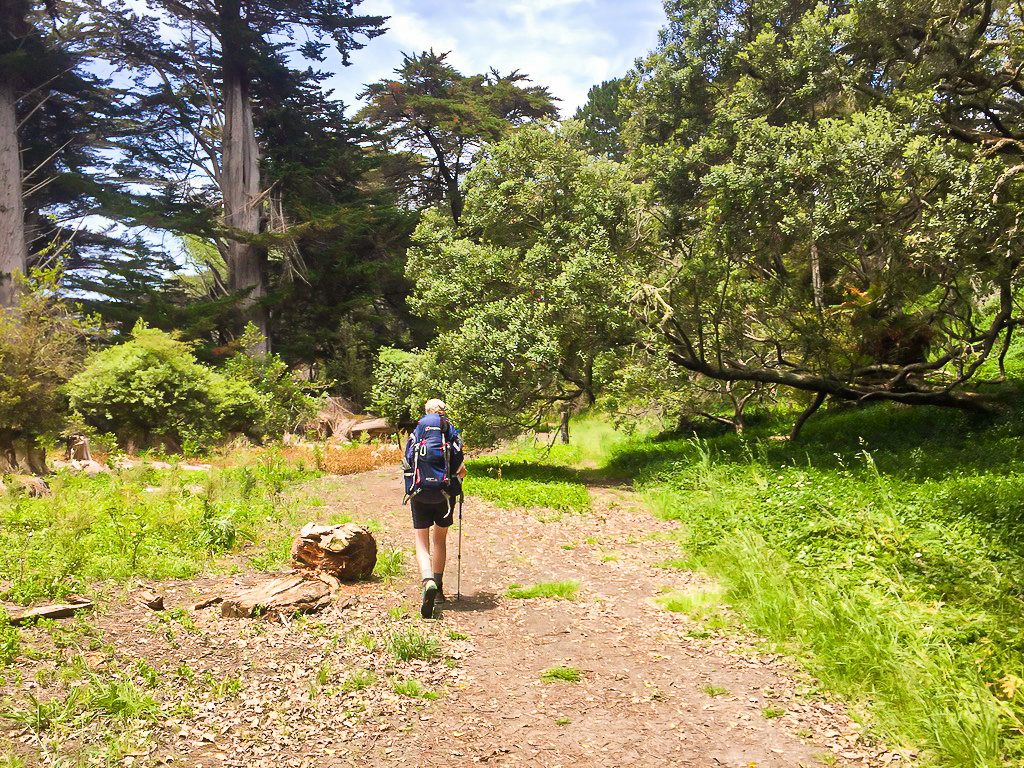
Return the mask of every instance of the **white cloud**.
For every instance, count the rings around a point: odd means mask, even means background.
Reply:
[[[449,62],[465,74],[484,72],[493,67],[503,73],[517,70],[528,75],[534,84],[546,86],[559,98],[562,116],[571,116],[585,101],[590,86],[625,73],[636,59],[655,47],[657,31],[664,25],[664,15],[660,0],[522,0],[496,4],[490,0],[366,0],[355,10],[361,14],[390,16],[387,32],[351,55],[352,66],[343,69],[328,83],[346,103],[357,107],[355,96],[365,85],[389,76],[401,62],[401,52],[413,54],[432,48],[437,52],[451,51]]]

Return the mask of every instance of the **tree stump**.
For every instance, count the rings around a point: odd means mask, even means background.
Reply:
[[[68,439],[67,461],[92,461],[89,439],[83,435],[74,435]]]
[[[234,618],[291,616],[300,613],[315,613],[331,603],[330,586],[316,578],[309,579],[298,573],[262,583],[232,596],[226,597],[221,605],[221,616]]]
[[[316,572],[331,575],[342,581],[352,581],[368,579],[372,575],[377,555],[377,542],[366,528],[355,523],[327,526],[308,523],[302,529],[292,544],[291,555],[298,566],[311,569]]]

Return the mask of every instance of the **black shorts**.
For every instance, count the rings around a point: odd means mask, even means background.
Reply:
[[[414,497],[410,501],[414,529],[425,529],[435,525],[442,527],[450,527],[453,523],[454,517],[453,513],[454,505],[448,500],[443,498],[439,501],[425,501]]]

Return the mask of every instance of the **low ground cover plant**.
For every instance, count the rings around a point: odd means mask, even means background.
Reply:
[[[0,572],[7,574],[10,582],[2,598],[24,603],[37,599],[61,597],[99,579],[112,579],[189,577],[205,569],[216,556],[258,544],[256,564],[267,568],[287,561],[290,541],[309,513],[287,491],[311,474],[270,451],[244,465],[202,472],[139,467],[92,476],[63,471],[50,478],[51,496],[39,498],[17,495],[0,496]]]
[[[821,414],[806,426],[803,440],[794,444],[729,436],[624,442],[610,463],[615,471],[636,474],[658,513],[685,523],[680,556],[714,574],[725,589],[725,598],[752,627],[796,651],[825,685],[864,705],[874,731],[888,741],[922,749],[927,761],[950,766],[995,766],[1024,759],[1024,695],[1015,684],[1024,674],[1024,479],[1021,414],[1013,414],[998,426],[946,411],[885,406]]]
[[[545,682],[568,682],[574,683],[582,681],[582,671],[576,667],[557,666],[544,670],[541,674],[541,680]]]
[[[580,581],[547,581],[525,586],[514,584],[510,585],[507,590],[507,595],[512,599],[550,598],[574,599],[580,588]]]

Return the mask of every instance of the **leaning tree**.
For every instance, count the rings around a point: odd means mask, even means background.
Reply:
[[[886,49],[887,29],[879,23],[866,33],[857,3],[835,8],[800,2],[700,0],[668,4],[670,22],[658,51],[641,63],[628,88],[626,137],[638,168],[655,180],[655,202],[665,214],[664,267],[642,285],[646,320],[669,347],[673,363],[710,379],[796,389],[810,393],[813,409],[829,396],[851,401],[880,400],[984,410],[988,404],[967,384],[1001,360],[1020,317],[1017,307],[1021,259],[1019,176],[1005,158],[1014,137],[991,135],[998,126],[1017,135],[1022,127],[1007,86],[1001,101],[988,93],[965,128],[965,78],[977,72],[966,61],[944,69],[927,39],[919,44],[934,57],[917,61],[902,45]],[[977,44],[992,59],[980,69],[1019,78],[1013,48]],[[966,140],[987,126],[988,152],[978,152]],[[956,79],[961,95],[953,97],[944,78]],[[985,18],[979,5],[975,24]]]

